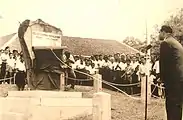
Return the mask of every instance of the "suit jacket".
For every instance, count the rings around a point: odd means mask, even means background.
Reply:
[[[183,82],[183,48],[181,44],[175,39],[172,37],[170,37],[161,43],[160,48],[160,79],[164,82],[165,86],[166,89],[173,88],[173,89],[176,88],[177,85],[181,83],[179,82]]]

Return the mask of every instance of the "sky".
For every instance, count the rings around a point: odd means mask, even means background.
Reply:
[[[174,12],[183,5],[183,0],[0,0],[0,14],[3,18],[0,18],[0,36],[2,36],[17,32],[19,26],[19,22],[22,22],[26,19],[35,20],[39,18],[46,22],[55,26],[59,28],[63,31],[63,35],[67,36],[92,38],[111,39],[120,41],[124,39],[128,36],[133,36],[145,41],[146,27],[145,21],[147,20],[148,35],[153,32],[153,26],[156,24],[161,25],[163,21],[167,19]]]

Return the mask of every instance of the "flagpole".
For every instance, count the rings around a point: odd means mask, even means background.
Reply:
[[[147,81],[148,81],[148,77],[146,72],[146,82],[145,82],[145,120],[147,120]],[[147,41],[147,19],[145,20],[145,24],[146,24],[146,38],[145,38],[148,45],[148,41]],[[147,63],[147,60],[146,60]],[[147,72],[147,71],[146,71]]]

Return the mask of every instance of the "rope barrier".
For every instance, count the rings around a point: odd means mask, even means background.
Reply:
[[[140,84],[140,82],[136,83],[128,84],[118,84],[110,82],[103,80],[104,81],[112,85],[118,86],[121,87],[128,87],[135,86]]]
[[[15,77],[10,77],[8,78],[0,79],[0,81],[4,81],[9,80]]]
[[[153,85],[162,89],[165,89],[165,87],[162,87],[157,85],[153,83],[150,84]]]
[[[152,96],[154,92],[157,86],[156,85],[151,93]]]
[[[141,99],[139,98],[133,97],[129,95],[125,92],[118,88],[113,85],[110,84],[105,81],[102,80],[101,82],[105,83],[105,84],[114,88],[124,94],[132,99],[139,100]],[[65,65],[69,68],[72,69],[71,67],[66,64],[56,55],[52,49],[50,49],[53,54],[61,63]],[[75,71],[82,74],[90,77],[96,80],[101,80],[97,78],[86,73],[76,70],[73,71]]]
[[[82,82],[87,81],[94,81],[91,79],[79,79],[68,77],[64,77],[70,79],[70,80],[79,81],[84,81]]]

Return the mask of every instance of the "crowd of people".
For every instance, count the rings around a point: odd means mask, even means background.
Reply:
[[[141,84],[131,85],[130,84],[138,83],[142,81],[142,77],[143,78],[147,75],[149,75],[149,82],[153,83],[151,88],[154,95],[161,97],[164,97],[164,90],[161,88],[155,87],[153,84],[157,85],[162,87],[163,85],[159,78],[160,78],[159,63],[159,59],[158,55],[155,57],[145,56],[138,53],[133,55],[127,55],[119,53],[117,53],[113,55],[94,55],[90,57],[79,56],[75,56],[70,60],[74,61],[72,65],[70,65],[75,72],[76,79],[90,79],[91,77],[85,74],[80,73],[83,72],[88,74],[91,75],[98,73],[102,75],[102,80],[104,80],[110,83],[114,83],[115,86],[129,94],[136,94],[141,92]],[[74,84],[87,85],[92,85],[93,82],[78,82]],[[112,89],[112,87],[108,86],[104,82],[103,87],[110,89]],[[122,86],[125,84],[127,86]]]
[[[150,81],[155,84],[159,86],[163,85],[162,84],[159,80],[159,57],[154,58],[142,55],[139,54],[139,53],[131,55],[127,55],[119,53],[117,53],[113,55],[94,55],[89,57],[81,56],[72,56],[69,52],[65,52],[65,54],[66,58],[70,59],[70,61],[68,65],[72,68],[74,74],[68,76],[71,78],[76,78],[75,82],[74,83],[73,80],[70,80],[72,84],[73,89],[75,84],[82,85],[87,85],[92,86],[94,82],[90,81],[86,81],[93,78],[91,77],[96,74],[101,74],[103,80],[107,81],[107,82],[116,84],[115,86],[129,94],[136,94],[141,92],[141,84],[132,85],[128,85],[126,84],[130,84],[139,83],[146,74],[148,69],[149,73],[149,75]],[[4,50],[0,50],[0,73],[1,83],[11,83],[15,82],[15,83],[18,87],[19,90],[23,90],[26,83],[26,70],[22,52],[18,52],[16,49],[11,52],[9,47],[6,47]],[[163,95],[163,90],[158,88],[154,89],[155,85],[152,85],[152,90],[154,95],[162,97]],[[105,84],[103,84],[103,87],[110,89],[112,89],[113,88]],[[124,84],[128,86],[121,86],[120,86],[121,84],[124,85]],[[79,81],[81,80],[87,80],[85,81]],[[5,78],[10,78],[9,80]],[[87,74],[82,74],[82,73],[86,73]]]
[[[22,52],[19,53],[17,50],[14,50],[11,52],[9,47],[4,48],[6,49],[1,49],[0,52],[0,81],[1,79],[0,83],[3,84],[8,83],[8,84],[12,83],[16,84],[19,90],[24,90],[24,87],[26,83],[26,70],[24,61]]]

